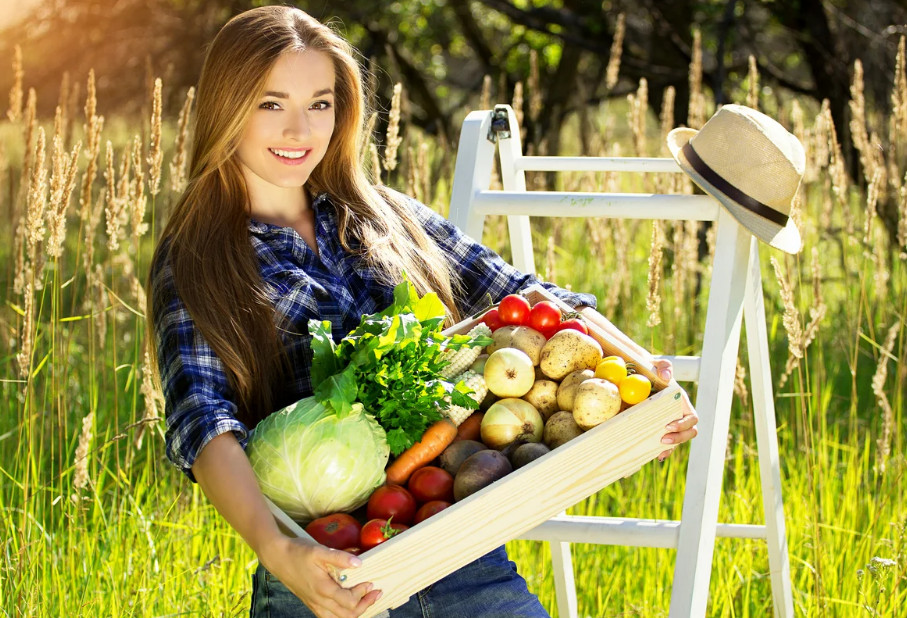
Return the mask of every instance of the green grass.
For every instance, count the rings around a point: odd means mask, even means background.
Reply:
[[[4,368],[0,381],[0,609],[6,616],[233,616],[247,613],[255,555],[215,512],[198,489],[166,462],[161,423],[148,424],[140,447],[137,438],[145,404],[139,390],[145,320],[127,307],[139,307],[127,270],[134,267],[143,280],[152,242],[144,236],[137,253],[129,241],[117,256],[105,249],[103,219],[92,240],[108,294],[90,291],[79,257],[86,250],[77,219],[71,219],[69,243],[60,263],[48,265],[35,296],[35,346],[28,380],[19,377],[16,360],[24,299],[11,290],[15,262],[10,242],[0,248],[7,265],[0,319]],[[796,614],[806,616],[896,616],[907,603],[904,480],[904,331],[899,334],[888,362],[884,390],[895,412],[890,456],[881,469],[878,447],[884,421],[871,387],[888,327],[907,313],[907,272],[895,249],[887,290],[877,291],[869,248],[842,233],[818,229],[825,171],[805,189],[805,253],[781,262],[791,277],[803,323],[813,302],[809,250],[819,246],[823,275],[821,290],[829,311],[802,363],[783,387],[776,386],[788,354],[780,296],[768,258],[781,255],[762,246],[763,276],[776,400],[785,510]],[[702,266],[700,292],[689,283],[674,300],[671,245],[666,252],[661,327],[646,327],[646,279],[651,225],[647,222],[610,225],[611,238],[594,247],[582,220],[559,221],[554,277],[559,284],[621,300],[610,319],[655,353],[696,354],[701,344],[709,270]],[[572,548],[581,616],[665,616],[670,598],[675,551],[576,544]],[[673,519],[680,517],[689,448],[683,445],[665,464],[653,463],[571,509],[576,514]],[[716,540],[708,615],[726,617],[765,616],[772,610],[767,551],[763,542],[740,539]],[[724,522],[761,523],[763,519],[752,405],[735,398],[719,519]],[[509,542],[511,557],[552,614],[557,613],[548,546],[539,542]],[[94,413],[94,435],[89,445],[87,487],[75,488],[75,457],[84,416]],[[13,167],[3,183],[18,182],[19,128],[0,121],[0,131]],[[547,239],[556,225],[553,220],[534,220],[537,269],[545,273]],[[451,178],[434,172],[432,206],[445,213]],[[489,218],[485,242],[508,256],[500,217]],[[122,145],[139,123],[120,119],[104,137]],[[853,187],[851,208],[861,230],[864,200]],[[157,199],[157,224],[172,196],[166,189]],[[432,170],[453,169],[433,147]],[[632,178],[625,187],[645,191],[652,179]],[[10,213],[10,186],[2,184],[0,203]],[[575,189],[582,179],[575,175],[562,178],[562,186]],[[614,124],[620,127],[624,118],[613,108]],[[832,226],[840,228],[842,213],[836,210]],[[404,175],[393,183],[405,189]],[[94,196],[104,188],[99,178]]]

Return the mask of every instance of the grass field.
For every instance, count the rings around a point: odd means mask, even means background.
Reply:
[[[256,558],[193,485],[165,461],[161,404],[151,389],[144,354],[144,277],[156,234],[175,196],[170,168],[179,151],[179,109],[163,110],[162,165],[153,163],[155,126],[147,119],[109,118],[101,130],[89,104],[86,119],[80,103],[63,105],[67,118],[29,120],[27,104],[19,117],[0,121],[0,210],[7,225],[0,251],[5,264],[0,313],[4,367],[0,382],[0,611],[7,616],[230,616],[247,613]],[[867,162],[865,180],[845,176],[837,138],[829,130],[827,110],[788,99],[767,109],[802,137],[809,159],[797,215],[805,241],[805,251],[793,258],[763,247],[765,297],[776,398],[785,510],[796,614],[806,616],[899,616],[907,604],[904,406],[907,369],[904,326],[907,303],[907,91],[895,91],[892,117],[865,114],[885,148],[853,131],[853,142]],[[711,257],[697,255],[699,236],[710,237],[696,226],[664,224],[660,268],[650,273],[653,223],[551,218],[534,220],[536,262],[543,277],[599,296],[601,310],[632,337],[656,353],[695,354],[701,342]],[[580,616],[667,616],[675,551],[578,544],[573,548]],[[708,615],[726,617],[765,616],[772,612],[767,552],[762,542],[721,538],[716,542]],[[663,464],[655,462],[571,509],[572,513],[653,518],[679,518],[689,449],[685,445]],[[752,410],[745,374],[741,373],[733,410],[719,520],[743,523],[763,522]],[[641,90],[628,102],[610,102],[583,120],[594,130],[586,154],[663,155],[662,134]],[[453,156],[411,130],[400,152],[402,167],[386,181],[446,213]],[[554,615],[556,607],[548,547],[539,543],[511,542],[508,549],[532,588]],[[556,182],[562,189],[647,191],[671,189],[666,178],[564,173]],[[504,220],[492,216],[483,241],[508,256]],[[570,125],[561,154],[582,154],[577,127]],[[901,226],[897,239],[885,233],[880,216],[892,209]],[[862,102],[855,88],[853,115],[860,118]],[[159,193],[152,190],[157,173],[162,177]],[[75,164],[68,156],[80,139]],[[72,198],[65,187],[72,171]],[[140,154],[124,156],[136,143]]]

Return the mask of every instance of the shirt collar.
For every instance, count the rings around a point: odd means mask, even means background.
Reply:
[[[250,232],[258,234],[263,234],[284,229],[283,227],[276,225],[258,221],[250,217],[248,225]],[[330,203],[330,198],[328,192],[322,192],[315,196],[311,206],[316,212],[316,218],[322,206]]]

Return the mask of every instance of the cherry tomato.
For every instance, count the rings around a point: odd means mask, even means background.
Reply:
[[[360,537],[361,525],[354,517],[345,513],[335,513],[318,518],[309,523],[305,528],[306,532],[322,545],[336,549],[342,549],[357,545]]]
[[[541,301],[534,305],[531,309],[525,325],[534,329],[549,337],[549,333],[553,334],[558,328],[561,323],[562,315],[560,308],[550,301]]]
[[[385,519],[381,518],[376,518],[368,521],[362,528],[360,535],[360,546],[363,552],[382,543],[408,528],[408,526]]]
[[[486,312],[482,319],[482,320],[489,328],[493,332],[504,325],[500,317],[499,311],[497,308],[493,308]]]
[[[558,331],[568,329],[576,330],[584,334],[589,334],[589,330],[584,320],[580,318],[572,318],[565,320],[559,324],[556,330]]]
[[[640,374],[630,374],[619,384],[619,389],[622,400],[630,405],[634,405],[646,399],[650,394],[652,385],[648,378]]]
[[[595,370],[595,377],[605,379],[619,386],[623,380],[627,377],[627,367],[624,359],[617,356],[607,356],[599,362]]]
[[[500,318],[505,325],[523,325],[526,321],[531,310],[529,302],[522,296],[515,294],[511,294],[504,297],[501,301],[498,308]]]
[[[452,505],[450,502],[441,500],[433,500],[422,505],[417,512],[415,518],[414,523],[417,524],[434,515],[446,508]]]
[[[453,502],[453,489],[454,479],[452,475],[442,468],[435,466],[426,466],[416,470],[411,476],[407,484],[408,489],[415,499],[421,504],[436,500],[442,500],[448,502]]]
[[[417,506],[416,500],[406,488],[398,485],[383,485],[372,493],[367,504],[366,514],[368,519],[389,519],[393,517],[394,521],[404,525],[412,522]]]

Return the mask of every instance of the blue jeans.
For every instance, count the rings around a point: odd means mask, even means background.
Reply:
[[[509,560],[503,545],[415,594],[404,604],[390,611],[391,618],[515,618],[519,617],[545,618],[549,616],[534,594],[530,593],[524,579],[517,573],[515,564]],[[259,564],[253,578],[253,588],[250,618],[313,617],[313,613],[273,575]]]

